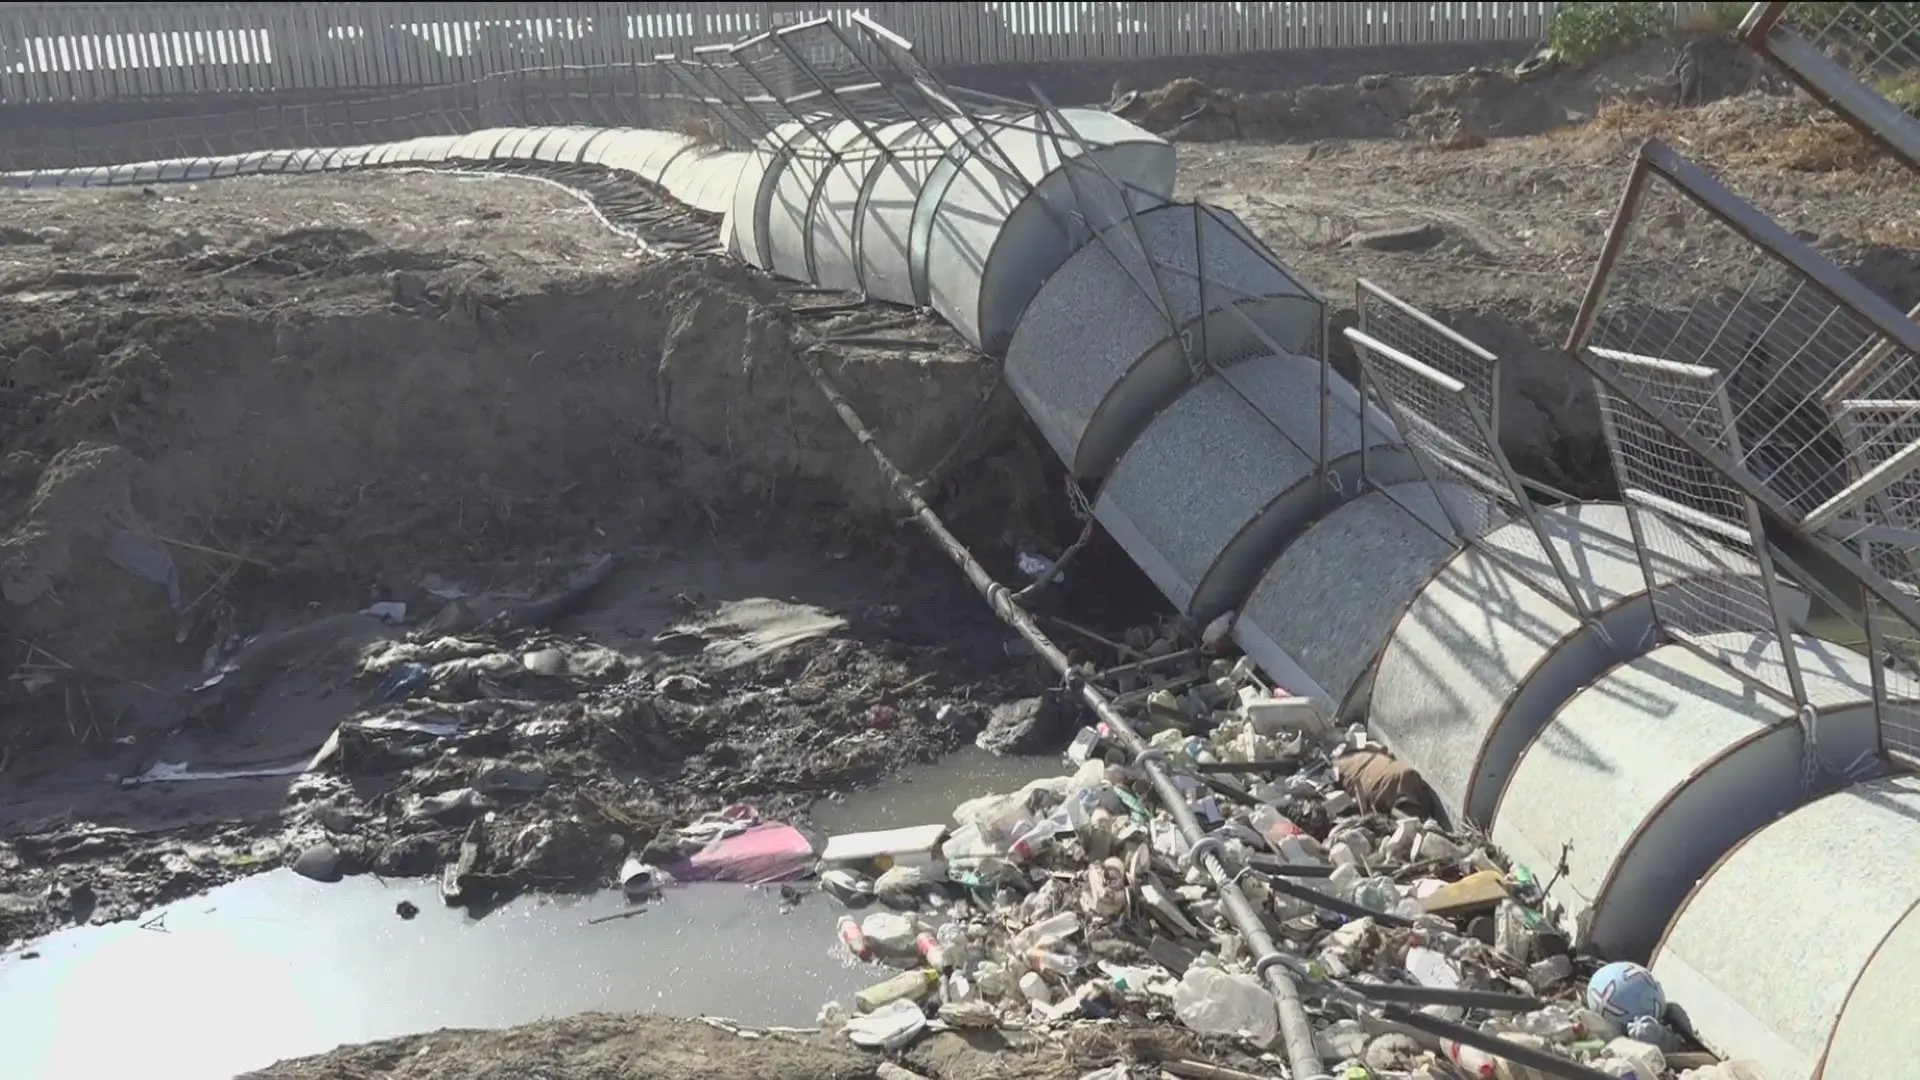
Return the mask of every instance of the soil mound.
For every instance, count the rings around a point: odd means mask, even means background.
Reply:
[[[792,515],[799,529],[840,528],[891,508],[874,469],[812,387],[792,352],[817,340],[779,284],[721,256],[643,256],[586,220],[578,204],[525,183],[412,176],[226,181],[177,196],[132,191],[21,193],[12,209],[17,242],[0,249],[0,415],[0,601],[5,605],[8,695],[32,694],[69,674],[135,678],[143,662],[194,658],[245,629],[251,597],[284,604],[359,604],[393,594],[420,569],[546,558],[695,528],[705,532],[730,514]],[[981,409],[982,365],[949,336],[922,350],[848,349],[825,358],[870,416],[913,416],[883,433],[906,469],[923,469],[955,445]]]
[[[1444,76],[1369,75],[1351,83],[1263,93],[1212,89],[1199,80],[1185,77],[1151,90],[1120,96],[1113,104],[1122,115],[1149,129],[1185,141],[1240,139],[1271,142],[1403,138],[1457,147],[1492,137],[1532,135],[1592,118],[1608,103],[1667,106],[1696,105],[1779,85],[1759,60],[1729,37],[1711,36],[1652,43],[1622,55],[1577,68],[1548,63],[1503,70],[1481,68]]]

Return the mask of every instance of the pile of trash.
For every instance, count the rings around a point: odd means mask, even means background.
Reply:
[[[1363,728],[1334,731],[1310,702],[1257,686],[1249,662],[1216,661],[1191,676],[1133,688],[1115,700],[1181,790],[1273,942],[1285,953],[1314,1027],[1314,1043],[1330,1075],[1345,1080],[1469,1077],[1533,1080],[1555,1075],[1714,1080],[1761,1080],[1759,1069],[1696,1051],[1669,1025],[1663,991],[1643,967],[1578,958],[1542,908],[1544,889],[1526,868],[1509,866],[1481,840],[1445,829],[1430,817],[1432,798],[1420,776],[1369,741]],[[1253,951],[1235,930],[1212,878],[1194,865],[1192,847],[1111,731],[1083,728],[1068,751],[1071,773],[962,803],[950,822],[829,838],[820,856],[817,887],[851,910],[839,920],[840,941],[853,956],[900,969],[845,1002],[827,1004],[820,1022],[860,1046],[899,1051],[929,1031],[981,1029],[1063,1035],[1078,1025],[1176,1023],[1270,1074],[1286,1066],[1278,1000],[1252,969]],[[1428,1031],[1424,1017],[1464,1024],[1571,1069],[1523,1065]]]

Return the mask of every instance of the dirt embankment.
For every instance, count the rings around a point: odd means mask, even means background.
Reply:
[[[1693,107],[1759,90],[1783,90],[1783,82],[1750,51],[1728,36],[1704,36],[1654,42],[1615,57],[1580,66],[1534,61],[1519,67],[1485,67],[1447,75],[1374,74],[1351,81],[1275,91],[1215,89],[1202,78],[1185,78],[1119,95],[1112,104],[1122,115],[1148,128],[1187,142],[1237,140],[1307,142],[1324,139],[1412,139],[1457,147],[1496,138],[1534,135],[1592,120],[1608,103]]]
[[[1593,70],[1549,75],[1521,85],[1496,75],[1457,77],[1482,95],[1468,113],[1510,119],[1468,129],[1523,136],[1453,140],[1445,131],[1403,119],[1378,127],[1342,106],[1302,115],[1300,125],[1268,137],[1181,146],[1181,190],[1235,212],[1284,259],[1329,296],[1336,326],[1352,324],[1354,278],[1373,281],[1466,334],[1502,358],[1501,439],[1519,469],[1581,495],[1607,495],[1612,483],[1588,377],[1560,353],[1640,144],[1655,136],[1709,169],[1739,196],[1773,217],[1904,311],[1920,298],[1920,198],[1906,169],[1820,106],[1801,97],[1752,92],[1680,109],[1663,82],[1637,83],[1624,72],[1666,72],[1664,44]],[[1699,228],[1700,215],[1680,214],[1671,240],[1687,250],[1687,276],[1636,243],[1617,272],[1631,287],[1619,291],[1683,309],[1715,281],[1738,291],[1752,281],[1755,252],[1725,232]],[[1357,236],[1418,228],[1421,242],[1391,250],[1354,242]],[[1444,89],[1445,80],[1393,80],[1398,89]],[[1355,86],[1324,88],[1330,102],[1372,92]],[[1336,336],[1334,357],[1351,372],[1353,357]],[[1542,123],[1508,121],[1524,113]]]
[[[723,257],[647,255],[602,228],[576,199],[525,181],[404,174],[232,180],[182,188],[9,193],[0,249],[0,622],[0,822],[0,940],[116,914],[321,849],[340,872],[430,873],[477,844],[464,875],[481,888],[597,883],[610,872],[608,844],[643,847],[663,824],[737,797],[782,812],[970,736],[970,702],[1010,675],[994,624],[942,562],[901,546],[879,476],[792,357],[828,332],[899,316],[786,288]],[[992,372],[942,327],[925,320],[889,332],[921,347],[824,346],[823,363],[915,476],[950,456],[944,495],[991,541],[1019,535],[1025,509],[1054,503],[1003,399],[983,407]],[[141,783],[158,764],[208,771],[271,771],[313,756],[342,720],[374,710],[415,729],[339,732],[332,763],[303,777]],[[377,603],[406,605],[404,626],[355,613]]]

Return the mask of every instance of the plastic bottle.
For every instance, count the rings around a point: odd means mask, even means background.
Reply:
[[[1495,1080],[1499,1072],[1498,1059],[1476,1048],[1450,1040],[1442,1040],[1442,1047],[1447,1059],[1468,1075],[1486,1080]]]
[[[1081,970],[1082,963],[1079,957],[1042,946],[1037,946],[1027,951],[1026,958],[1029,966],[1036,972],[1053,972],[1067,978],[1071,978]]]
[[[1028,972],[1021,976],[1018,985],[1021,992],[1029,1001],[1039,1004],[1050,1004],[1053,999],[1052,990],[1038,973]]]
[[[939,983],[940,979],[939,973],[929,968],[919,968],[900,973],[882,982],[866,988],[855,994],[855,1002],[859,1012],[870,1013],[896,1001],[907,1000],[918,1000]]]
[[[941,925],[936,932],[937,940],[943,948],[947,960],[955,967],[961,967],[966,964],[969,956],[970,942],[965,925],[958,921],[954,921]]]
[[[1631,1066],[1636,1080],[1660,1080],[1666,1073],[1666,1061],[1661,1051],[1653,1045],[1626,1037],[1612,1039],[1606,1046],[1606,1054]]]
[[[950,967],[944,946],[939,941],[933,933],[921,932],[914,940],[915,949],[930,967],[944,971]]]
[[[850,916],[843,915],[838,918],[838,937],[852,955],[862,960],[871,959],[872,950],[858,922]]]
[[[1261,804],[1253,809],[1249,822],[1275,851],[1282,851],[1282,845],[1287,839],[1303,836],[1305,832],[1271,805]]]
[[[1011,942],[1014,951],[1023,952],[1034,947],[1050,945],[1080,932],[1082,925],[1079,913],[1072,911],[1063,911],[1031,924],[1014,936]]]

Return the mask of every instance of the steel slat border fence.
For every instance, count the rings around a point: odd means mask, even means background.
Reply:
[[[1132,60],[1322,48],[1540,40],[1557,3],[1467,2],[1244,3],[878,2],[867,4],[494,2],[280,3],[0,3],[0,104],[359,89],[396,89],[466,82],[527,67],[635,63],[815,18],[863,13],[913,40],[922,59],[933,67]],[[1668,4],[1678,17],[1703,4]]]

